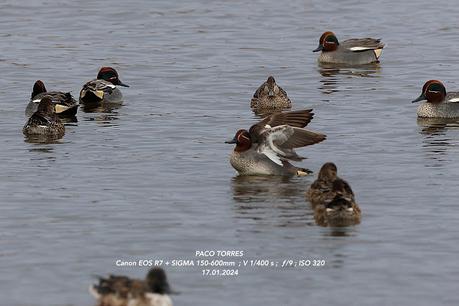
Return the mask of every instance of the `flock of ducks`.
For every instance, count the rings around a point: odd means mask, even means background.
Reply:
[[[247,130],[243,129],[237,131],[233,139],[226,142],[236,145],[230,157],[231,166],[241,175],[257,175],[302,176],[313,172],[293,165],[289,161],[301,161],[304,157],[299,156],[294,149],[322,142],[326,139],[326,134],[304,129],[314,116],[312,109],[285,112],[281,111],[292,107],[292,103],[285,92],[271,75],[254,93],[250,106],[255,113],[268,115]],[[79,105],[96,106],[105,103],[122,104],[123,96],[118,86],[130,87],[120,81],[117,71],[110,67],[102,67],[96,78],[83,85],[79,95],[79,104],[70,93],[54,91],[48,92],[43,82],[39,80],[35,82],[30,100],[25,113],[29,119],[23,127],[23,132],[26,137],[44,137],[48,139],[61,139],[65,133],[65,127],[62,121],[76,116]],[[361,211],[355,200],[354,194],[349,184],[337,176],[337,166],[331,162],[327,162],[321,168],[317,178],[305,193],[314,211],[314,219],[318,225],[336,227],[355,225],[360,223]],[[91,286],[90,291],[97,300],[99,306],[171,306],[172,302],[169,297],[170,290],[164,270],[156,266],[147,275],[146,280],[137,280],[122,276],[111,275],[107,278],[100,278],[98,284]],[[335,34],[331,32],[326,32],[319,38],[319,46],[312,52],[321,52],[318,61],[325,64],[358,65],[378,63],[384,46],[379,39],[368,38],[350,39],[339,42]],[[417,117],[432,118],[459,118],[459,93],[454,92],[447,93],[444,85],[439,80],[431,80],[426,82],[419,97],[412,102],[425,101],[417,109]]]
[[[26,116],[29,117],[23,128],[23,134],[28,138],[43,141],[56,140],[62,138],[65,133],[65,127],[62,121],[73,120],[77,113],[78,108],[81,103],[89,108],[93,108],[103,104],[122,104],[123,100],[123,95],[117,86],[129,87],[120,80],[117,71],[111,67],[102,67],[99,71],[97,78],[90,81],[84,84],[79,96],[79,105],[77,102],[69,92],[52,91],[48,92],[44,84],[41,80],[37,80],[34,85],[31,97],[25,111]]]

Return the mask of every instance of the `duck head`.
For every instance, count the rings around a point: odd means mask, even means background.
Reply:
[[[436,80],[429,80],[424,84],[421,95],[419,97],[412,101],[412,103],[418,102],[421,101],[426,100],[431,103],[439,103],[443,101],[445,99],[446,95],[446,89],[444,85],[440,81]]]
[[[146,281],[148,286],[151,291],[151,292],[159,294],[170,294],[171,290],[169,285],[165,271],[162,268],[158,267],[153,267],[148,273],[146,277]]]
[[[50,96],[46,96],[42,98],[38,105],[37,110],[36,112],[42,115],[50,115],[55,113],[55,110],[54,105]]]
[[[31,98],[33,98],[37,95],[42,93],[46,93],[47,92],[46,88],[44,84],[41,80],[37,80],[34,85],[33,87],[33,91],[31,95]]]
[[[124,86],[125,87],[129,87],[129,85],[122,83],[119,77],[117,72],[114,68],[110,67],[102,67],[99,71],[98,76],[97,74],[97,79],[101,79],[110,82],[114,85]]]
[[[331,162],[326,162],[321,168],[318,175],[318,179],[321,180],[328,181],[332,181],[336,180],[337,176],[337,168],[335,164]]]
[[[271,98],[278,94],[279,92],[280,91],[278,86],[277,85],[273,76],[269,76],[267,80],[263,89],[263,94],[266,95]]]
[[[234,150],[237,152],[242,152],[247,150],[250,149],[250,148],[252,144],[252,140],[249,132],[245,130],[239,130],[235,135],[233,139],[224,143],[235,144],[236,144],[236,146]]]
[[[328,31],[324,33],[323,33],[319,40],[319,46],[315,49],[312,51],[315,52],[321,51],[325,52],[334,51],[338,48],[339,44],[338,40],[333,32],[329,31]]]

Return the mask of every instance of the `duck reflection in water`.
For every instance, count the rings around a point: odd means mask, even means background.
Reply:
[[[347,65],[339,64],[319,64],[319,73],[324,77],[320,79],[320,86],[317,88],[324,94],[330,94],[341,91],[339,84],[341,80],[341,75],[347,77],[376,77],[376,74],[379,74],[381,68],[377,62],[373,64],[362,65],[357,68]]]
[[[418,118],[417,123],[420,128],[419,134],[423,136],[422,146],[427,158],[430,162],[425,166],[430,167],[443,167],[448,165],[449,163],[447,156],[448,150],[459,145],[453,138],[448,136],[448,133],[452,131],[458,131],[459,127],[459,118],[450,119],[440,118]]]
[[[82,106],[83,112],[90,114],[95,114],[95,116],[85,118],[86,121],[95,121],[99,124],[106,126],[115,126],[117,125],[115,121],[119,119],[119,114],[117,110],[123,105],[111,103],[104,103],[102,104],[87,104]]]
[[[274,224],[277,227],[289,227],[314,226],[313,213],[311,209],[305,205],[304,200],[305,185],[304,178],[298,177],[291,178],[276,176],[237,176],[232,179],[231,184],[233,192],[233,198],[236,203],[235,210],[236,214],[236,218],[256,221],[257,224],[262,223]]]
[[[117,110],[124,105],[113,103],[105,103],[99,104],[93,103],[91,104],[86,104],[82,105],[81,109],[86,113],[105,113],[109,114],[113,113],[117,114]]]

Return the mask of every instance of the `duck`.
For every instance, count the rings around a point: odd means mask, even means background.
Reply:
[[[147,273],[145,280],[134,279],[124,276],[109,275],[108,277],[99,277],[99,282],[90,286],[89,290],[91,295],[95,297],[97,301],[97,306],[172,306],[173,304],[169,295],[171,292],[165,271],[159,267],[154,267]]]
[[[337,167],[334,163],[330,162],[325,162],[322,166],[319,171],[318,178],[311,184],[306,193],[306,198],[311,204],[314,209],[316,206],[324,203],[327,197],[328,192],[330,192],[334,182],[337,178]]]
[[[459,92],[446,92],[446,89],[442,82],[438,80],[429,80],[424,85],[420,96],[411,102],[414,103],[424,101],[417,109],[417,116],[421,118],[445,118],[449,119],[454,118],[459,118]]]
[[[342,179],[338,178],[333,181],[331,190],[327,193],[327,197],[324,202],[324,203],[317,205],[314,211],[314,218],[317,224],[317,225],[327,227],[345,227],[359,224],[361,220],[361,209],[355,201],[354,193],[348,183]]]
[[[231,144],[237,144],[230,156],[230,163],[235,170],[241,175],[305,176],[311,173],[310,170],[293,166],[288,160],[300,161],[305,158],[297,155],[294,149],[318,143],[326,139],[326,135],[316,132],[303,129],[312,119],[314,114],[311,109],[286,112],[278,112],[270,115],[250,127],[249,131],[242,129],[237,131],[233,139],[225,142]]]
[[[120,104],[123,102],[123,97],[122,93],[117,86],[129,87],[129,85],[125,84],[120,80],[117,72],[114,68],[110,67],[102,67],[99,71],[96,79],[90,81],[83,85],[83,87],[80,92],[79,99],[81,104],[99,104],[102,102]]]
[[[282,109],[291,108],[291,101],[288,97],[286,91],[276,84],[276,82],[273,76],[269,76],[267,80],[256,90],[251,101],[250,107],[254,110],[267,109]]]
[[[37,80],[34,84],[33,89],[30,100],[26,108],[25,113],[28,118],[37,111],[38,105],[41,100],[44,96],[50,96],[52,99],[52,103],[54,104],[55,112],[60,118],[75,118],[79,106],[76,101],[73,97],[70,92],[66,92],[54,91],[48,92],[45,86],[43,81]]]
[[[317,61],[320,63],[340,64],[351,65],[361,65],[374,63],[378,63],[384,46],[380,39],[368,38],[356,38],[345,40],[340,43],[334,33],[330,31],[325,31],[319,39],[319,46],[312,52],[317,52],[322,51]]]
[[[65,133],[65,126],[55,112],[55,105],[52,101],[52,96],[44,96],[39,103],[36,112],[32,114],[26,123],[23,128],[23,134],[28,137],[45,137],[55,139],[59,139],[63,137]]]

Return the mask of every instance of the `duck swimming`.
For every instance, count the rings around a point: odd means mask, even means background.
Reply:
[[[124,276],[120,276],[110,275],[106,278],[99,277],[99,283],[94,285],[90,286],[89,291],[97,300],[97,306],[173,306],[172,301],[169,296],[171,292],[165,271],[159,267],[153,267],[148,273],[145,280],[134,279]]]
[[[296,154],[293,148],[297,148],[314,144],[325,140],[326,135],[304,129],[303,128],[310,122],[314,115],[311,109],[273,114],[265,118],[258,123],[252,126],[249,130],[239,130],[232,140],[225,142],[236,145],[230,157],[230,164],[242,175],[279,175],[283,176],[306,175],[312,171],[305,169],[296,167],[289,163],[289,160],[300,161],[304,158]]]
[[[104,102],[111,103],[122,104],[123,100],[123,96],[121,92],[117,86],[129,87],[129,85],[125,84],[120,80],[117,72],[114,68],[110,67],[102,67],[99,71],[96,79],[90,81],[83,85],[83,88],[81,89],[79,99],[81,104],[96,104]]]
[[[275,80],[273,76],[269,76],[266,82],[263,83],[255,92],[251,101],[250,107],[259,111],[266,109],[282,109],[291,107],[291,102],[286,93],[281,87],[277,85]]]
[[[50,96],[55,109],[55,113],[61,118],[73,118],[76,116],[77,112],[79,106],[76,101],[73,97],[70,92],[66,92],[54,91],[48,92],[44,84],[41,80],[37,80],[34,84],[33,89],[30,100],[26,108],[25,114],[29,118],[37,109],[39,103],[44,96]]]
[[[321,52],[321,53],[318,59],[319,63],[343,64],[352,65],[360,65],[374,63],[379,63],[379,58],[381,55],[384,45],[380,39],[368,38],[355,38],[346,40],[339,42],[336,36],[333,32],[328,31],[323,33],[319,40],[319,46],[312,52]]]
[[[50,138],[55,139],[59,139],[63,137],[65,133],[65,126],[56,114],[55,111],[55,104],[53,104],[51,96],[44,96],[39,103],[36,112],[30,117],[26,123],[23,128],[23,134],[28,137],[32,137],[34,136]]]

